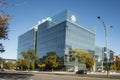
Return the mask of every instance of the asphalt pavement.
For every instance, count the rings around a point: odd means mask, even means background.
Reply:
[[[31,71],[27,72],[29,71],[1,71],[0,74],[0,80],[107,80],[107,76],[106,73],[102,73],[92,72],[87,73],[87,75],[74,74],[76,73],[74,72],[55,72],[57,71],[53,72],[45,72]],[[110,77],[109,80],[120,80],[120,73],[110,73],[109,76]]]

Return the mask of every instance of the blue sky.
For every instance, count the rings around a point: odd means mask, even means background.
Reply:
[[[2,54],[0,54],[0,58],[1,57],[9,59],[16,59],[17,57],[17,48],[18,36],[22,34],[29,29],[38,23],[38,21],[39,21],[45,18],[50,17],[66,9],[70,10],[77,14],[80,20],[80,25],[84,27],[91,28],[96,27],[96,45],[101,46],[101,47],[105,46],[105,33],[103,25],[97,18],[97,16],[101,16],[101,17],[105,23],[108,28],[111,24],[113,27],[114,28],[109,28],[108,37],[108,47],[114,51],[115,51],[117,55],[120,54],[120,41],[119,43],[120,37],[120,15],[120,0],[7,0],[11,3],[15,3],[19,6],[12,7],[14,6],[7,7],[9,8],[4,8],[5,11],[10,14],[12,18],[9,22],[10,31],[9,34],[9,40],[1,40],[0,42],[2,42],[5,47],[6,52],[5,52]]]

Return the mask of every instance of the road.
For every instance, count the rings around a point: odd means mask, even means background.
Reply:
[[[42,74],[36,74],[35,76],[31,77],[31,80],[102,80],[99,78],[100,79],[96,78],[92,78],[84,77],[73,76],[70,76],[66,75],[68,76],[62,75],[56,75]],[[103,78],[103,80],[104,80],[104,79]]]
[[[108,80],[104,78],[98,78],[100,75],[93,74],[83,75],[72,75],[58,74],[47,74],[35,73],[31,72],[33,73],[26,72],[28,73],[24,72],[0,72],[0,80]],[[120,78],[118,79],[109,79],[112,80],[120,80]],[[119,78],[120,75],[117,75],[114,77],[118,76]],[[102,75],[100,76],[102,77]]]

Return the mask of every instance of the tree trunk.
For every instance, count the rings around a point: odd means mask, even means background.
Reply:
[[[52,67],[52,73],[54,71]]]

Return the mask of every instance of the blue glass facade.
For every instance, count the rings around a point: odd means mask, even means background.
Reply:
[[[18,45],[17,58],[21,58],[21,52],[24,51],[31,50],[35,50],[35,32],[34,28],[30,30],[18,37]]]
[[[65,44],[66,48],[70,48],[75,49],[75,48],[82,49],[87,51],[91,50],[89,51],[94,51],[95,49],[95,33],[92,32],[86,29],[75,23],[70,22],[72,21],[67,21],[66,25],[67,23],[66,34],[66,43]]]
[[[79,20],[77,16],[73,12],[66,10],[52,17],[38,25],[37,34],[37,36],[33,35],[35,34],[35,30],[33,29],[20,36],[18,42],[18,57],[20,53],[20,52],[24,50],[33,49],[35,49],[37,54],[41,57],[43,57],[47,53],[51,51],[57,52],[56,53],[60,56],[64,56],[66,53],[68,49],[74,49],[76,48],[85,50],[90,51],[95,51],[95,32],[92,31],[80,26],[79,24]],[[36,50],[35,48],[36,45]]]
[[[47,21],[43,23],[38,26],[37,37],[37,54],[39,54],[41,58],[42,57],[48,52],[52,51],[56,52],[59,56],[64,56],[64,55],[68,49],[74,49],[76,48],[85,50],[90,51],[95,51],[95,32],[89,30],[80,26],[79,24],[79,20],[74,13],[65,10],[65,11],[62,12],[52,17],[50,21]]]
[[[63,56],[64,54],[65,40],[65,23],[63,23],[53,26],[55,27],[48,28],[48,24],[49,22],[48,21],[42,24],[38,27],[37,38],[37,54],[40,55],[41,58],[42,56],[47,55],[45,54],[49,52],[52,51],[56,52],[59,56]]]
[[[103,61],[104,56],[104,52],[103,47],[97,46],[96,45],[95,52],[96,58],[101,61],[102,59]]]

